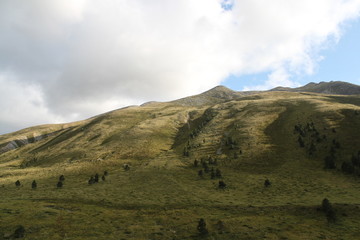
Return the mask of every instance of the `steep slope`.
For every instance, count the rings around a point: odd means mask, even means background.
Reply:
[[[255,92],[244,96],[223,87],[218,87],[199,95],[166,103],[153,103],[116,110],[87,120],[68,125],[57,125],[36,127],[0,137],[2,144],[24,136],[35,136],[35,132],[49,135],[45,138],[0,154],[0,183],[2,194],[0,201],[1,224],[0,229],[0,238],[10,237],[19,223],[25,227],[28,239],[234,239],[357,239],[359,233],[358,224],[360,220],[359,183],[360,164],[356,163],[360,146],[359,132],[360,126],[360,96],[339,96],[297,92]],[[323,198],[329,198],[338,219],[333,223],[320,208]],[[197,225],[200,218],[205,218],[209,232],[208,236],[199,236]],[[97,173],[102,176],[105,170],[109,173],[97,184],[89,184],[88,180]],[[62,188],[56,188],[59,177],[63,173],[66,179]],[[326,158],[331,156],[335,168],[326,168]],[[343,168],[344,161],[354,167],[352,173]],[[224,189],[218,187],[220,179],[228,186]],[[265,178],[271,181],[271,187],[264,187]],[[38,187],[32,190],[31,184],[35,179]],[[17,179],[22,183],[20,187],[14,186]],[[217,170],[221,172],[217,175],[211,174]]]

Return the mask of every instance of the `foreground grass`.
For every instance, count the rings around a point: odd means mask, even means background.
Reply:
[[[317,171],[303,167],[301,172],[289,170],[305,163],[300,163],[282,166],[277,172],[264,174],[251,174],[222,167],[224,180],[228,185],[228,189],[222,190],[217,189],[217,180],[211,180],[207,174],[203,180],[197,176],[197,169],[190,167],[175,169],[157,169],[141,168],[124,171],[120,166],[112,168],[106,181],[91,185],[86,184],[91,172],[76,174],[68,173],[62,189],[56,189],[57,176],[39,180],[37,189],[31,189],[31,179],[23,180],[23,186],[18,188],[13,183],[5,184],[1,189],[0,211],[1,221],[0,236],[8,235],[20,224],[26,228],[26,239],[200,239],[196,228],[199,217],[206,220],[209,231],[208,239],[358,239],[359,233],[358,224],[360,219],[358,178],[345,178],[338,172]],[[328,223],[323,212],[316,210],[325,196],[332,202],[337,214],[337,223]],[[265,188],[262,181],[268,177],[273,183],[271,187]],[[217,222],[222,220],[224,228],[219,229]],[[103,167],[99,165],[99,170]]]

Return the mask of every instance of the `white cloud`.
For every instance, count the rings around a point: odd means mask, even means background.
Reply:
[[[318,50],[331,39],[341,38],[341,24],[350,19],[359,17],[360,0],[319,0],[315,1],[275,0],[271,1],[255,0],[195,0],[167,1],[163,0],[147,1],[143,0],[67,1],[56,0],[48,1],[31,0],[25,1],[5,0],[0,2],[0,71],[5,79],[9,74],[15,77],[3,80],[11,84],[15,78],[18,84],[12,88],[27,92],[28,86],[35,86],[42,102],[41,107],[32,107],[32,115],[49,114],[54,117],[41,119],[51,120],[57,118],[72,120],[76,117],[82,118],[110,110],[115,107],[152,100],[168,100],[200,92],[218,84],[230,74],[238,75],[268,71],[272,73],[262,87],[271,87],[275,84],[282,85],[295,85],[288,78],[293,74],[311,74],[319,59]],[[20,113],[12,112],[11,118],[3,117],[3,121],[11,122]],[[8,99],[1,96],[1,102],[9,103]],[[2,85],[4,92],[12,85]]]
[[[0,131],[4,133],[18,129],[48,122],[57,123],[64,121],[61,117],[51,114],[46,107],[43,98],[41,90],[38,86],[31,84],[26,84],[19,82],[11,75],[0,75],[0,94],[1,98],[0,105],[1,112],[0,117]]]

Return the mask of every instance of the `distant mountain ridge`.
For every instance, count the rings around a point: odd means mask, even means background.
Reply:
[[[305,85],[301,87],[296,88],[278,87],[275,88],[268,91],[278,91],[299,92],[309,92],[326,94],[345,95],[359,95],[360,93],[360,86],[353,84],[345,82],[339,81],[333,81],[329,82],[324,82],[316,83],[312,82]]]

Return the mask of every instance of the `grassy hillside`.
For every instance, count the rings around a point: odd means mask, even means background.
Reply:
[[[31,136],[32,132],[55,133],[43,139],[0,154],[0,239],[11,239],[19,224],[25,228],[25,239],[359,239],[360,208],[359,167],[355,161],[352,172],[342,170],[343,162],[351,162],[360,149],[360,96],[332,96],[307,93],[273,92],[260,93],[244,96],[220,87],[202,95],[167,103],[150,103],[143,106],[125,108],[69,125],[40,126],[0,137],[0,145],[23,136]],[[320,209],[323,198],[329,199],[336,216],[336,220]],[[205,220],[208,234],[202,236],[197,228],[200,217]],[[109,174],[94,184],[88,184],[88,180],[97,173],[101,177],[106,169]],[[325,157],[331,157],[335,168],[325,168]],[[61,188],[57,188],[58,178],[62,174],[66,177]],[[211,176],[211,168],[220,170],[221,176]],[[220,179],[227,185],[224,189],[218,187]],[[37,183],[37,189],[30,188],[34,179]],[[263,182],[270,179],[271,186],[265,187]],[[18,179],[22,186],[14,186]],[[204,176],[197,175],[201,169]]]

